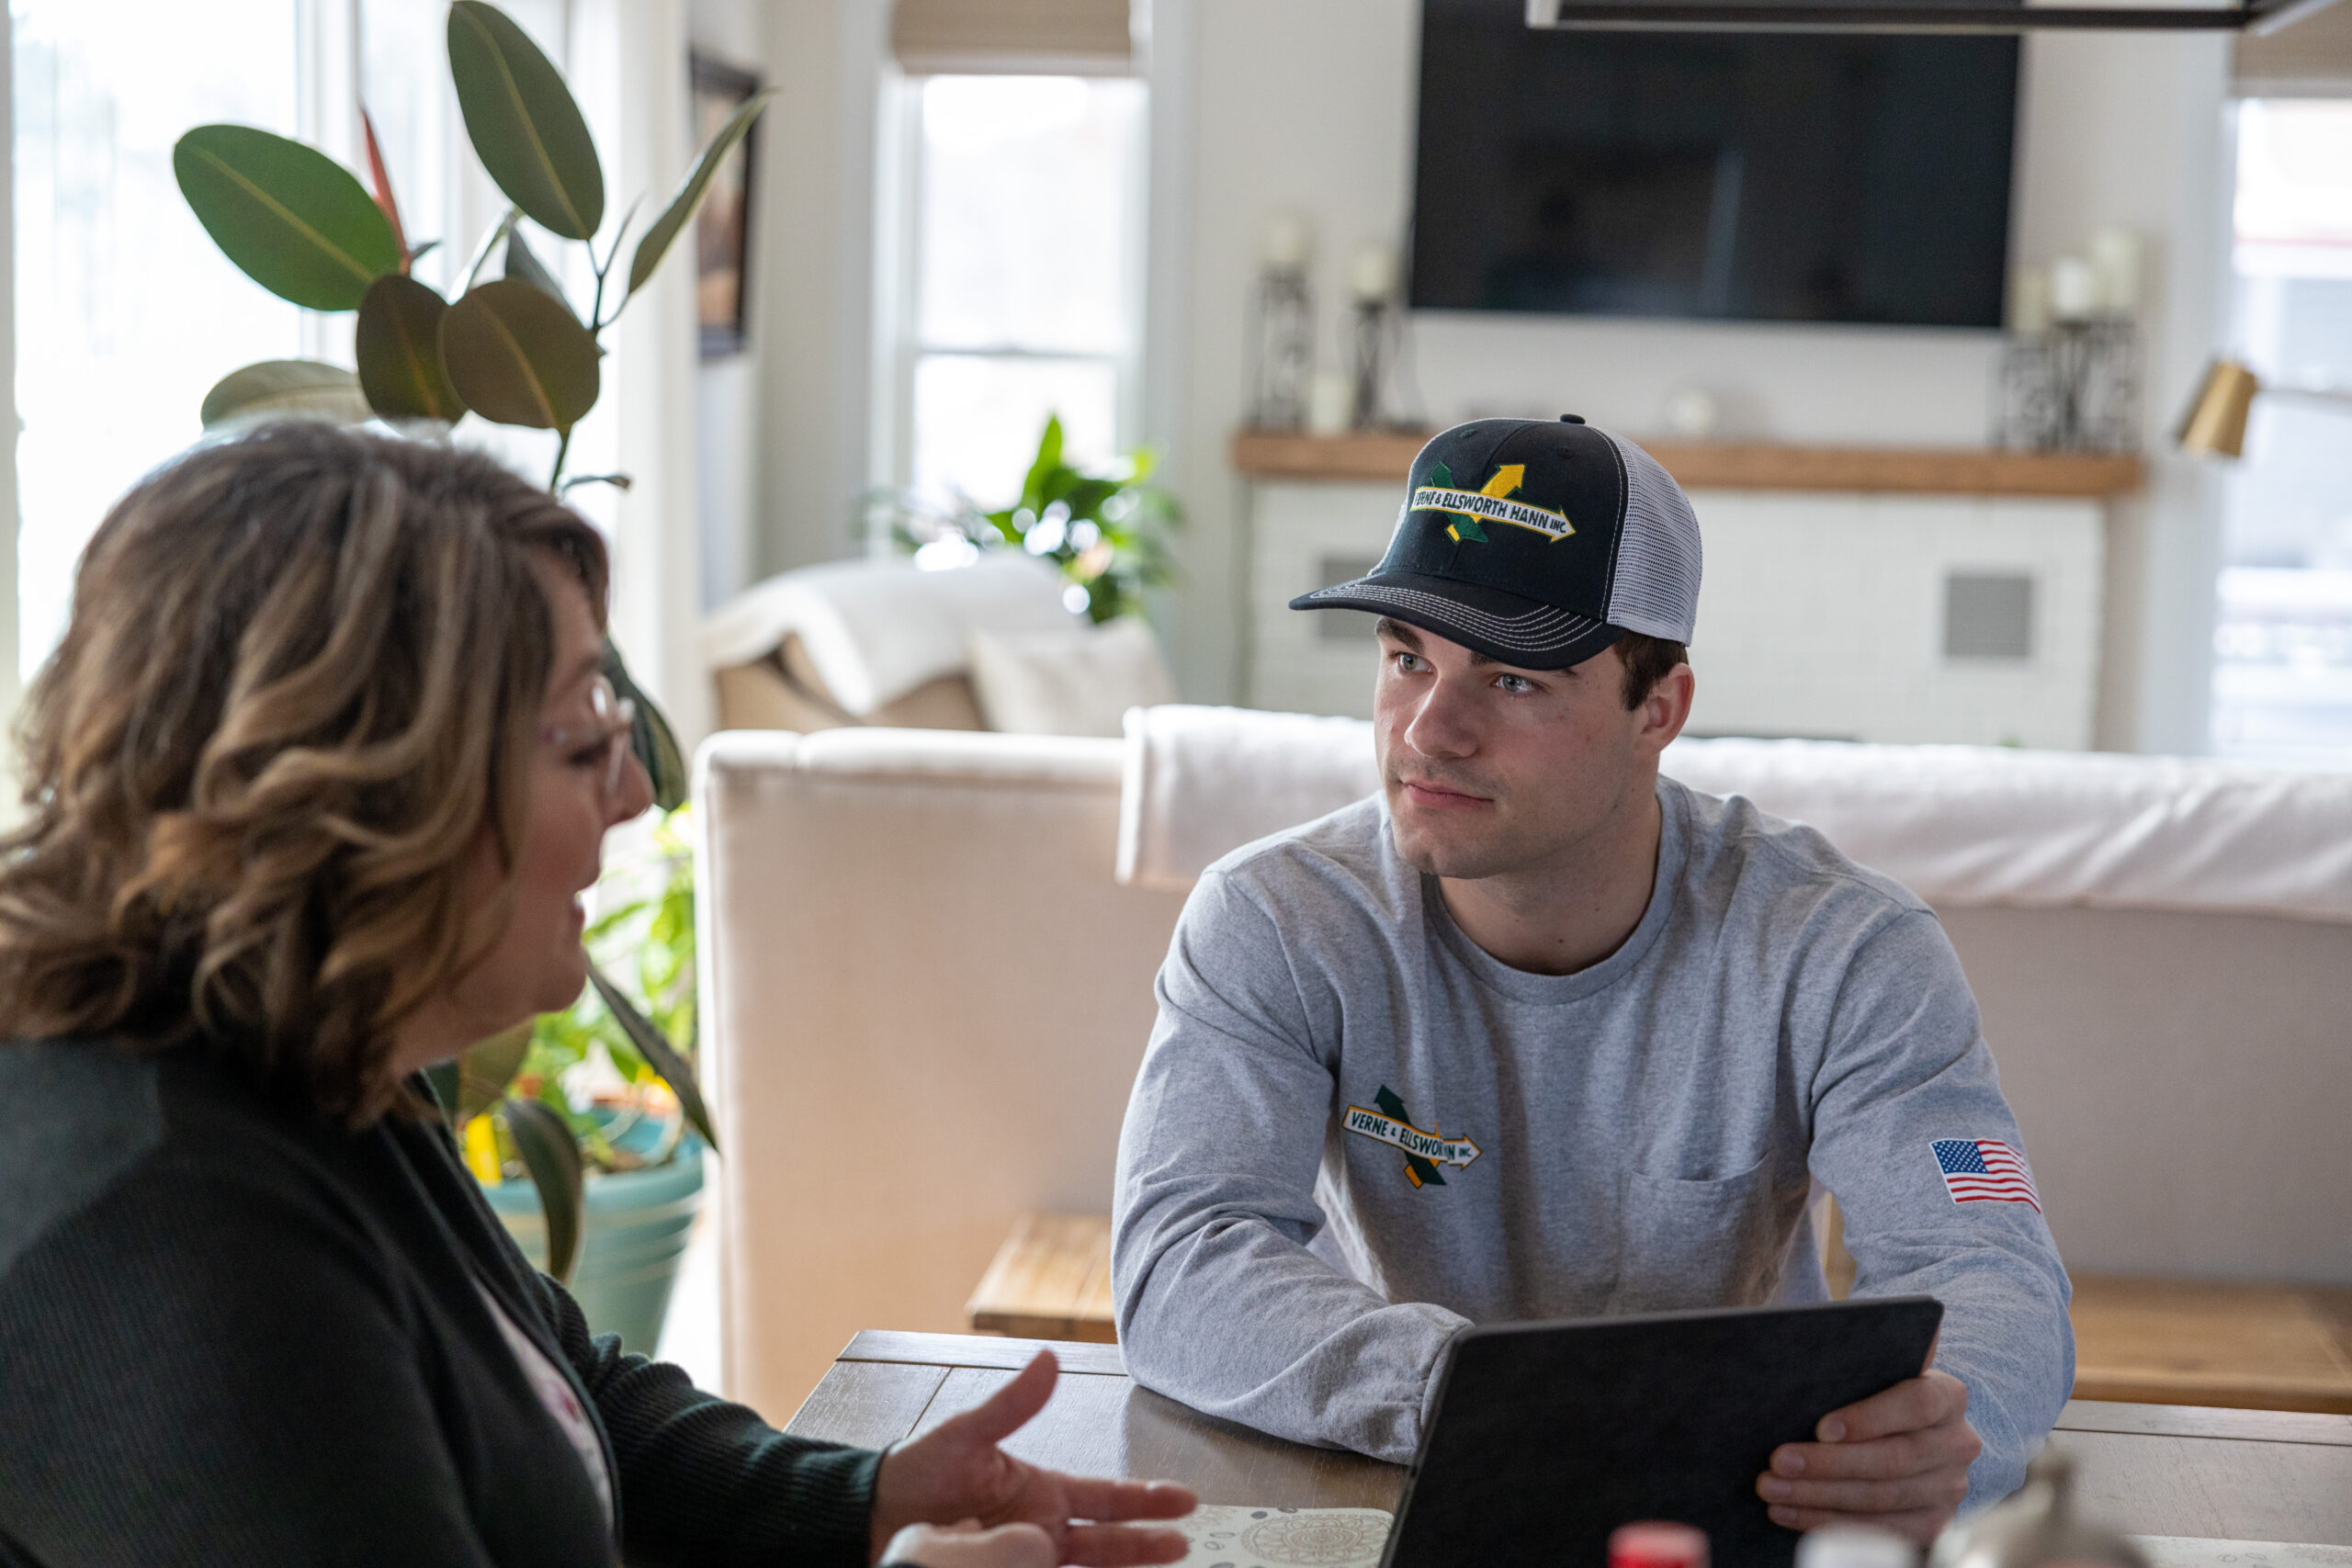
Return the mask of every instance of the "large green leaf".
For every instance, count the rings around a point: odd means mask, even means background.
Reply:
[[[456,1111],[458,1095],[458,1068],[456,1061],[452,1059],[428,1066],[423,1071],[434,1096],[454,1132],[458,1124]]]
[[[453,423],[467,412],[467,406],[451,381],[442,359],[438,333],[449,306],[435,290],[408,276],[396,274],[379,278],[363,299],[356,326],[355,349],[360,383],[374,412],[386,419],[430,419]]]
[[[269,360],[244,367],[220,380],[208,393],[200,408],[201,423],[209,430],[230,423],[275,417],[306,417],[364,423],[372,411],[355,374],[340,367],[308,360]]]
[[[723,161],[748,134],[753,123],[774,94],[774,89],[760,90],[743,102],[704,149],[678,190],[634,251],[628,279],[628,293],[633,295],[650,279],[669,247],[697,209]]]
[[[456,292],[464,293],[480,282],[483,272],[503,244],[506,236],[522,219],[521,209],[510,206],[505,212],[485,233],[466,265]]]
[[[570,303],[560,284],[528,244],[519,227],[510,225],[506,233],[503,276],[529,283],[540,288],[570,309]]]
[[[214,124],[191,129],[174,146],[174,168],[183,194],[211,237],[232,262],[266,288],[300,306],[322,310],[356,310],[374,279],[402,267],[401,246],[385,214],[356,177],[321,152],[289,139],[242,125]]]
[[[583,117],[557,69],[517,25],[494,6],[477,0],[456,0],[448,15],[447,41],[453,83],[469,138],[485,170],[509,199],[552,234],[577,241],[590,240],[602,223],[605,197],[601,168]]]
[[[1045,502],[1044,490],[1049,479],[1060,468],[1064,436],[1063,429],[1057,414],[1051,414],[1042,433],[1037,453],[1032,467],[1024,478],[1022,495],[1023,504],[1040,512]]]
[[[535,1099],[511,1098],[503,1102],[506,1128],[537,1190],[547,1231],[547,1272],[560,1281],[568,1281],[577,1259],[584,1202],[584,1165],[570,1126],[555,1110]]]
[[[458,392],[473,411],[495,422],[535,428],[568,430],[595,404],[600,388],[599,351],[593,336],[564,305],[539,288],[517,278],[503,278],[475,288],[449,308],[441,324],[442,357]]]
[[[619,696],[635,702],[637,715],[632,735],[632,749],[650,778],[656,806],[668,812],[685,803],[688,783],[685,763],[673,730],[658,705],[634,681],[617,648],[608,636],[605,641],[603,671]]]
[[[493,1107],[506,1092],[526,1056],[533,1035],[535,1021],[527,1019],[466,1049],[457,1060],[458,1075],[455,1086],[455,1120],[460,1123]]]
[[[677,1095],[683,1113],[714,1151],[718,1145],[692,1066],[636,1005],[592,964],[589,973],[591,983],[637,1049]]]

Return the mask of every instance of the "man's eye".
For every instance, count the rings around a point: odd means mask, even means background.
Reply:
[[[1526,679],[1516,675],[1506,674],[1498,677],[1498,683],[1504,692],[1515,694],[1532,692],[1536,689],[1533,683]]]
[[[1392,655],[1399,670],[1405,671],[1411,671],[1419,668],[1421,662],[1418,656],[1408,651],[1399,650]]]

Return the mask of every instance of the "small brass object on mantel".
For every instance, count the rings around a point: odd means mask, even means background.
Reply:
[[[2068,1457],[2047,1450],[2031,1462],[2024,1486],[2008,1499],[1944,1530],[1929,1552],[1928,1568],[2150,1568],[2147,1560],[2126,1537],[2084,1523],[2073,1516],[2074,1465]]]

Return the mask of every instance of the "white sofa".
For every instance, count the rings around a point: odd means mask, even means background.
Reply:
[[[1119,1119],[1154,1014],[1150,991],[1182,894],[1116,882],[1123,742],[871,728],[719,734],[698,755],[698,865],[707,1070],[721,1140],[723,1376],[729,1393],[779,1416],[795,1407],[856,1329],[957,1330],[970,1289],[1023,1210],[1107,1211]],[[2352,1282],[2352,922],[2212,909],[2017,906],[1996,888],[1938,905],[1982,1003],[1984,1026],[2026,1135],[2052,1227],[2072,1267],[2087,1271]],[[1889,764],[1918,765],[1910,749],[1885,748]]]

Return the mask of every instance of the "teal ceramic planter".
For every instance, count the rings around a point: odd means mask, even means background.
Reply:
[[[593,1334],[618,1333],[627,1349],[651,1357],[658,1344],[679,1264],[703,1188],[702,1144],[689,1133],[670,1163],[642,1170],[588,1176],[582,1244],[570,1290],[580,1303]],[[506,1228],[537,1268],[547,1265],[545,1228],[536,1188],[526,1178],[483,1189]]]

